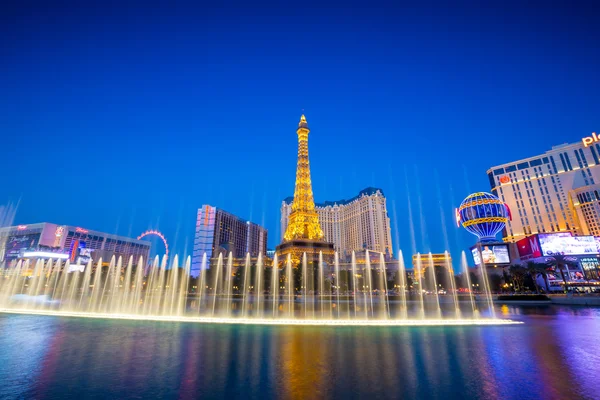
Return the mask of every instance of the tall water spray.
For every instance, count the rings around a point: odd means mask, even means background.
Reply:
[[[278,256],[268,265],[261,256],[253,260],[248,255],[234,274],[234,260],[230,254],[225,261],[223,253],[210,263],[206,256],[202,259],[200,274],[197,278],[190,278],[190,256],[181,262],[176,255],[170,260],[156,257],[147,269],[143,258],[125,260],[113,257],[107,262],[101,259],[96,262],[72,267],[68,261],[53,260],[19,261],[13,268],[3,269],[0,278],[0,310],[6,312],[56,313],[62,315],[144,318],[177,318],[224,322],[238,320],[263,322],[267,320],[294,323],[309,321],[336,324],[340,323],[357,324],[367,321],[377,324],[479,323],[475,300],[470,290],[469,296],[472,312],[460,312],[456,286],[451,281],[452,302],[441,303],[436,290],[431,296],[424,297],[424,275],[430,275],[435,289],[437,284],[430,255],[427,268],[423,268],[421,257],[417,258],[415,273],[417,277],[414,287],[407,285],[406,277],[407,271],[399,251],[400,260],[388,264],[380,254],[378,263],[371,263],[372,254],[366,253],[364,264],[358,264],[356,254],[352,255],[350,263],[342,264],[337,254],[334,258],[333,270],[328,268],[321,254],[313,267],[305,255],[295,266],[291,257],[287,257],[280,272]],[[295,307],[295,278],[296,274],[301,274],[299,308]],[[399,284],[393,289],[387,287],[388,272],[398,276]],[[441,306],[446,306],[447,316],[442,317]],[[461,261],[465,272],[466,260],[464,252]],[[434,308],[434,312],[426,312],[426,304]],[[447,265],[448,274],[452,274],[451,266]],[[467,285],[472,288],[467,272]],[[387,268],[398,268],[392,273]],[[419,319],[411,319],[415,314]]]

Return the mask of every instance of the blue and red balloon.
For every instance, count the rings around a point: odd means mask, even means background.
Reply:
[[[492,194],[484,192],[478,192],[467,196],[456,211],[456,218],[457,224],[461,224],[468,231],[478,237],[480,242],[491,242],[496,240],[496,235],[504,228],[506,224],[511,218],[510,210],[507,205],[496,196]]]

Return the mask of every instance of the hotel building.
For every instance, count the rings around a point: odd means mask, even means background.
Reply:
[[[377,188],[367,188],[360,191],[358,195],[349,200],[327,201],[323,203],[316,203],[315,207],[324,236],[325,241],[334,244],[334,249],[339,253],[341,260],[348,260],[351,255],[352,251],[360,251],[369,250],[382,253],[388,258],[392,258],[393,250],[391,236],[390,220],[387,213],[386,200],[382,190]],[[289,197],[283,200],[281,208],[281,233],[286,231],[289,216],[292,210],[293,197]]]
[[[574,207],[576,215],[576,220],[581,229],[583,235],[600,236],[600,185],[596,184],[575,189],[570,192],[570,200]]]
[[[6,266],[10,266],[12,262],[21,259],[52,258],[67,260],[76,264],[84,264],[90,260],[97,262],[101,257],[104,263],[109,263],[112,257],[122,257],[126,263],[133,255],[133,264],[137,266],[140,256],[147,262],[151,247],[151,242],[86,229],[79,227],[53,224],[44,222],[40,223],[0,228],[0,261]]]
[[[199,275],[204,254],[206,254],[207,260],[218,257],[221,252],[225,257],[231,252],[234,259],[243,259],[249,253],[252,258],[258,257],[259,254],[265,256],[267,243],[267,230],[263,227],[220,209],[209,205],[204,205],[198,209],[191,269],[191,275],[195,277]]]
[[[598,202],[600,198],[597,183],[600,183],[600,145],[590,138],[584,138],[581,142],[556,146],[544,154],[492,167],[487,171],[493,193],[509,206],[512,216],[503,232],[504,241],[514,242],[526,236],[538,233],[569,231],[575,235],[594,234],[600,233],[600,206]]]

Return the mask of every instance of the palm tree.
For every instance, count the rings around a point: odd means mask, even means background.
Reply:
[[[564,273],[564,269],[569,266],[577,266],[577,260],[573,258],[560,254],[556,254],[546,259],[548,265],[553,267],[559,270],[564,283],[564,292],[567,293],[568,291],[568,283],[566,277]]]
[[[541,274],[544,280],[546,289],[545,288],[546,292],[550,292],[550,287],[547,270],[549,265],[541,263],[536,263],[538,269],[538,273]]]
[[[537,277],[539,273],[539,269],[537,263],[533,261],[528,261],[525,268],[527,271],[532,280],[536,290],[536,293],[539,294],[539,286],[537,282]]]
[[[542,276],[544,280],[546,289],[545,290],[547,293],[549,290],[549,283],[546,269],[548,268],[548,264],[539,263],[532,261],[528,261],[526,264],[526,268],[533,281],[536,288],[537,293],[539,294],[539,286],[537,283],[537,279],[538,275]]]
[[[524,278],[526,272],[525,270],[521,265],[517,264],[514,264],[509,267],[509,272],[512,278],[515,291],[517,290],[517,286],[521,290],[523,288]]]

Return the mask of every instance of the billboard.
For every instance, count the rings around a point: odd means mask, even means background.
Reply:
[[[77,264],[86,264],[90,261],[92,261],[92,250],[84,247],[80,247],[79,250],[77,258]]]
[[[503,245],[482,245],[481,251],[483,262],[487,264],[506,264],[510,263],[509,251],[507,245],[501,244]]]
[[[473,257],[476,266],[481,264],[481,259],[480,257],[478,247],[477,249],[476,247],[471,249]]]
[[[543,256],[550,256],[558,254],[565,255],[579,255],[594,254],[598,253],[596,242],[596,239],[592,236],[572,236],[568,233],[552,233],[550,234],[538,234],[541,251]]]
[[[595,237],[596,245],[598,251],[600,254],[600,237]]]
[[[474,260],[476,265],[480,265],[482,260],[486,264],[510,264],[510,259],[508,247],[506,244],[492,244],[488,245],[482,245],[480,253],[478,247],[472,248],[472,252]]]
[[[39,243],[40,245],[52,248],[60,247],[61,248],[63,247],[66,239],[65,228],[64,226],[59,226],[55,224],[45,223],[41,235]]]
[[[537,235],[533,235],[517,241],[517,246],[520,259],[523,261],[543,256],[542,255]]]
[[[600,271],[600,263],[597,257],[581,257],[579,262],[584,272],[586,279],[590,279],[598,280],[600,277],[599,273]]]
[[[19,258],[21,250],[23,250],[36,247],[38,243],[40,237],[40,233],[33,233],[35,234],[17,235],[9,236],[6,242],[5,249],[5,254],[4,256],[5,260],[11,260]]]

